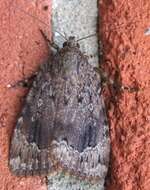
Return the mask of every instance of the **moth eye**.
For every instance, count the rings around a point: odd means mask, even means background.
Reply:
[[[63,47],[67,46],[68,44],[69,43],[65,42],[63,43]]]

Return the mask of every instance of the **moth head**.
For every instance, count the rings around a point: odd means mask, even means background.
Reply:
[[[80,47],[74,36],[70,36],[67,41],[66,40],[63,44],[63,47],[67,47],[65,46],[72,47],[78,47],[79,48]]]

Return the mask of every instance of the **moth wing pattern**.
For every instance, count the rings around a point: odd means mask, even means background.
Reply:
[[[87,57],[83,55],[77,46],[71,47],[66,44],[51,60],[51,64],[47,63],[43,65],[27,96],[26,101],[21,114],[17,122],[13,137],[11,142],[9,166],[14,173],[19,175],[45,174],[54,169],[61,169],[82,177],[93,178],[101,178],[106,175],[109,161],[109,144],[107,118],[105,112],[103,100],[99,92],[101,85],[100,77],[88,63]]]
[[[49,159],[49,150],[45,148],[47,148],[48,144],[44,147],[47,142],[48,136],[47,136],[49,128],[46,128],[46,124],[42,123],[44,119],[42,111],[46,110],[42,108],[43,93],[45,89],[47,80],[46,77],[48,72],[47,63],[44,63],[41,67],[39,72],[25,100],[24,106],[17,122],[11,141],[10,147],[9,162],[9,166],[12,172],[16,175],[24,175],[22,176],[38,174],[47,173],[51,167],[51,163]]]

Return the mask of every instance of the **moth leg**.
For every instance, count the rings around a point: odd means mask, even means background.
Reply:
[[[49,49],[52,47],[57,51],[59,50],[59,49],[58,45],[53,42],[51,42],[44,32],[40,29],[40,31],[41,33],[48,45]]]
[[[30,88],[32,84],[32,82],[37,75],[37,73],[35,73],[29,77],[19,81],[13,84],[9,84],[8,83],[7,88],[12,88],[21,87],[26,88]]]
[[[138,86],[136,85],[132,87],[126,86],[123,85],[118,79],[119,77],[117,76],[119,76],[117,72],[116,72],[115,76],[116,75],[115,79],[114,80],[110,78],[106,72],[101,69],[103,68],[100,68],[94,67],[94,70],[99,73],[101,77],[101,81],[102,87],[103,88],[107,86],[111,86],[114,90],[119,91],[123,91],[127,90],[129,92],[135,92],[139,90]]]

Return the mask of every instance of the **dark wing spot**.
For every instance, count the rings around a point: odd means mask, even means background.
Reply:
[[[82,103],[83,97],[78,97],[78,103]]]
[[[95,147],[96,145],[96,128],[92,125],[88,125],[85,130],[84,134],[80,137],[80,140],[78,148],[79,152],[83,152],[85,148],[90,147]]]

